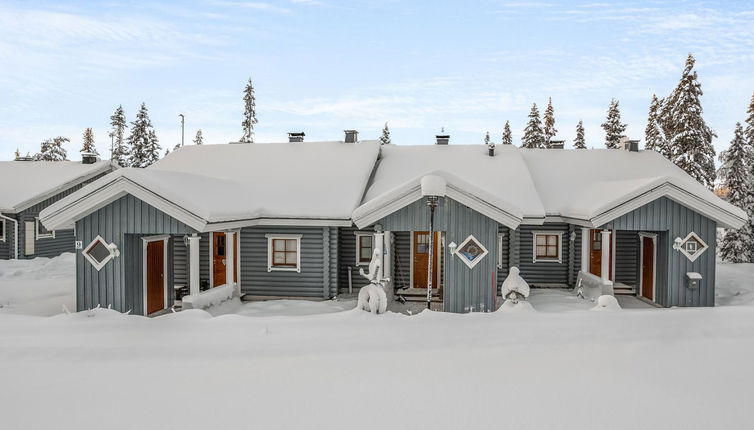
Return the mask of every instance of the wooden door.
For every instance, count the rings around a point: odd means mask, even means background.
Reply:
[[[147,256],[146,260],[147,264],[147,283],[146,300],[147,306],[146,315],[151,314],[165,308],[165,280],[164,241],[159,240],[147,243]]]
[[[226,236],[224,232],[213,232],[213,287],[217,287],[226,283],[226,262],[227,249]],[[238,252],[234,252],[234,282],[237,282]],[[238,239],[238,232],[234,236],[236,242]],[[237,250],[240,248],[236,246],[233,250]]]
[[[429,232],[413,231],[414,249],[413,256],[414,288],[428,288],[428,274],[430,238]],[[438,260],[438,254],[439,232],[435,232],[434,237],[434,241],[435,249],[433,253],[432,274],[432,281],[433,289],[439,289],[437,278],[438,268],[437,264]]]
[[[590,232],[589,272],[597,276],[602,276],[601,270],[602,260],[602,235],[601,230],[593,229]],[[609,256],[610,260],[608,264],[609,272],[609,279],[612,279],[612,260],[613,256],[612,243],[612,239],[610,242]]]
[[[651,237],[642,237],[642,255],[641,259],[642,263],[642,277],[641,282],[642,288],[641,295],[650,300],[654,300],[654,285],[655,263],[655,255],[654,242]]]

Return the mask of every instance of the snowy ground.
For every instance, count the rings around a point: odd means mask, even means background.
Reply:
[[[0,428],[126,429],[134,427],[196,429],[262,428],[266,429],[539,428],[619,429],[652,428],[751,428],[754,412],[750,406],[754,393],[754,280],[754,265],[720,265],[718,269],[718,307],[697,309],[626,309],[616,312],[589,312],[590,305],[557,291],[537,292],[531,299],[536,311],[460,315],[426,312],[413,316],[390,314],[378,317],[347,309],[349,302],[308,302],[288,301],[225,305],[238,307],[219,317],[197,309],[150,319],[103,310],[43,318],[17,314],[55,314],[73,295],[62,293],[67,264],[64,259],[0,263],[0,367]],[[46,279],[56,293],[40,301],[40,279]]]

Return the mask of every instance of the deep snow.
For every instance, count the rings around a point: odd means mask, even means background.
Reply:
[[[750,428],[754,413],[749,404],[754,396],[754,323],[754,265],[722,265],[718,266],[719,302],[728,306],[694,309],[625,309],[613,312],[589,312],[594,304],[571,298],[566,291],[531,291],[534,311],[483,313],[461,315],[427,312],[412,316],[390,313],[378,316],[347,309],[349,302],[274,301],[242,305],[217,318],[204,311],[192,310],[149,319],[102,309],[47,318],[9,314],[8,309],[34,308],[32,295],[16,295],[0,314],[0,428],[126,429],[138,426],[150,428],[253,428],[276,429],[309,428],[377,429],[426,428],[612,428]],[[27,262],[0,262],[0,293],[5,301],[11,291],[36,284],[41,276],[53,279],[53,271],[65,279],[65,258]],[[29,282],[17,272],[21,263],[27,264]]]

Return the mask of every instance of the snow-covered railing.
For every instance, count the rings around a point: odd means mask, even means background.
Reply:
[[[574,289],[574,293],[579,296],[592,300],[592,301],[603,295],[614,295],[612,281],[601,279],[603,278],[587,272],[579,271],[575,288]]]
[[[220,304],[235,297],[241,296],[236,283],[228,283],[196,294],[184,296],[182,300],[182,305],[184,309],[206,309]]]

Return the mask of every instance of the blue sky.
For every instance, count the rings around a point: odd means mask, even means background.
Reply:
[[[489,1],[439,2],[297,0],[275,1],[212,0],[197,2],[0,2],[0,159],[11,159],[15,149],[34,152],[44,138],[63,135],[73,139],[68,149],[76,159],[84,128],[93,126],[98,150],[109,154],[109,115],[122,103],[130,122],[142,101],[146,102],[163,148],[180,142],[180,113],[185,113],[187,142],[200,127],[207,143],[224,143],[241,137],[242,87],[249,76],[256,87],[258,118],[256,141],[285,141],[287,131],[305,130],[308,140],[342,140],[342,129],[357,128],[362,139],[376,138],[385,120],[389,122],[395,144],[430,144],[442,126],[451,134],[451,144],[481,143],[487,130],[499,142],[504,122],[509,119],[517,145],[533,101],[543,110],[549,96],[553,98],[558,135],[571,141],[578,119],[585,121],[587,145],[602,148],[604,135],[600,127],[611,98],[619,99],[630,137],[642,138],[651,94],[666,95],[678,81],[687,53],[693,52],[705,94],[702,101],[708,123],[717,131],[716,149],[727,147],[736,121],[742,121],[754,88],[754,5],[749,2],[607,2]]]

